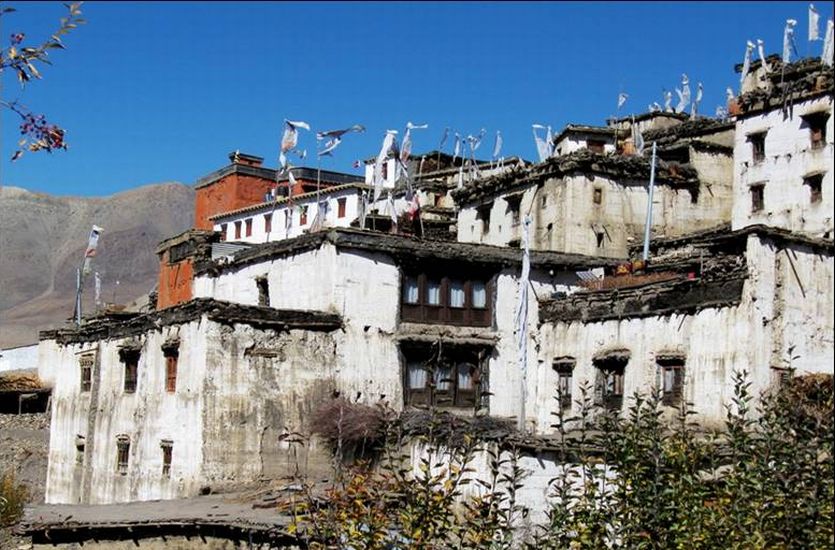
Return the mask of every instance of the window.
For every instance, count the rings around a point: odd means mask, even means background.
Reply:
[[[481,354],[477,349],[449,347],[439,353],[435,347],[420,347],[416,344],[411,348],[407,343],[404,352],[406,371],[406,389],[405,396],[407,405],[428,405],[446,407],[475,407],[482,397]]]
[[[419,289],[417,277],[405,276],[403,280],[403,302],[407,304],[415,304],[419,303]]]
[[[803,118],[809,130],[811,149],[820,149],[824,147],[826,143],[826,124],[830,113],[822,112],[807,114]]]
[[[173,346],[163,347],[163,353],[166,365],[166,391],[172,393],[176,391],[176,385],[179,353],[178,346]]]
[[[750,186],[751,202],[751,212],[758,212],[764,210],[764,191],[765,183],[758,183]]]
[[[221,233],[220,237],[221,241],[226,241],[227,237],[227,224],[221,224],[220,229],[220,233]]]
[[[587,148],[592,152],[599,154],[603,154],[605,150],[605,141],[599,140],[591,140],[591,139],[587,141]]]
[[[171,465],[172,461],[173,449],[173,442],[169,440],[162,440],[160,446],[161,446],[163,462],[162,460],[162,477],[170,477]]]
[[[130,444],[128,436],[121,435],[117,437],[117,457],[116,472],[122,475],[126,475],[128,471]]]
[[[268,280],[266,276],[256,277],[255,281],[258,292],[258,306],[269,306],[270,302],[269,289],[269,285]]]
[[[793,377],[792,369],[783,367],[771,367],[772,373],[772,382],[778,389],[785,388],[791,381]]]
[[[597,187],[593,189],[593,203],[597,205],[603,204],[602,203],[602,188]]]
[[[120,352],[120,359],[124,365],[124,393],[132,393],[136,392],[138,373],[138,364],[140,355],[140,351],[137,349],[122,349]]]
[[[478,218],[482,223],[482,234],[488,234],[490,227],[490,217],[492,209],[492,203],[479,206],[476,213]]]
[[[554,360],[552,367],[558,375],[557,393],[557,397],[561,410],[566,410],[571,408],[572,402],[572,390],[573,372],[576,362],[573,357],[561,357]]]
[[[300,225],[306,225],[307,223],[308,211],[308,206],[302,206],[300,216]]]
[[[241,237],[241,228],[242,222],[238,221],[234,222],[235,232],[234,238],[236,239],[240,239]]]
[[[346,209],[347,199],[345,197],[337,199],[337,217],[342,218],[346,217]]]
[[[543,195],[541,198],[540,203],[540,207],[542,208],[546,208],[547,206],[548,201],[547,200],[547,195]]]
[[[272,230],[272,213],[269,213],[264,215],[264,227],[265,233],[270,233]]]
[[[814,174],[816,175],[811,175],[804,178],[804,185],[808,186],[810,195],[810,203],[814,204],[822,201],[822,186],[823,174]]]
[[[252,230],[253,222],[252,218],[248,218],[250,219],[245,220],[245,236],[249,238],[252,234]]]
[[[625,368],[629,359],[629,352],[625,350],[617,350],[604,353],[594,358],[593,363],[598,372],[596,387],[597,403],[609,410],[616,411],[621,409],[623,401]]]
[[[91,390],[92,372],[94,361],[94,354],[86,354],[81,356],[79,360],[80,368],[80,392],[88,392]]]
[[[596,241],[597,248],[601,248],[604,246],[605,242],[605,232],[601,231],[595,231]]]
[[[660,357],[656,359],[660,370],[661,379],[662,403],[667,406],[679,406],[683,398],[684,376],[684,359],[680,357]]]
[[[76,436],[76,465],[84,465],[84,457],[86,445],[85,444],[85,437],[80,434]]]
[[[754,162],[757,163],[762,162],[765,158],[765,142],[766,132],[758,132],[760,133],[749,134],[748,139],[752,147],[752,157]]]
[[[521,195],[516,195],[512,196],[504,197],[507,202],[507,210],[511,216],[511,222],[512,226],[520,225],[520,211]]]
[[[490,326],[492,322],[491,301],[491,287],[488,281],[476,276],[471,278],[457,277],[453,278],[431,273],[405,273],[403,276],[401,302],[401,312],[402,320],[407,322],[432,323],[472,326]]]

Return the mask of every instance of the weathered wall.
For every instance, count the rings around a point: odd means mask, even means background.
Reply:
[[[702,309],[698,312],[582,323],[578,321],[546,323],[540,329],[540,348],[535,406],[538,431],[548,432],[557,406],[555,399],[558,375],[551,367],[554,358],[568,355],[576,359],[572,395],[579,396],[581,382],[594,383],[596,373],[591,357],[604,350],[619,348],[629,349],[631,356],[625,372],[624,395],[648,391],[661,380],[655,357],[662,353],[676,353],[685,356],[685,399],[693,404],[698,420],[707,426],[722,423],[733,390],[732,375],[734,370],[748,370],[754,395],[769,387],[776,380],[773,368],[793,367],[799,372],[833,372],[833,257],[795,244],[784,250],[768,238],[750,235],[747,247],[748,277],[743,287],[739,306]],[[797,278],[787,259],[789,254],[799,276]]]
[[[583,148],[588,148],[588,140],[601,141],[605,142],[604,147],[604,153],[609,154],[615,152],[614,135],[607,136],[594,133],[583,133],[579,131],[573,131],[568,133],[565,137],[555,144],[555,155],[565,155]],[[622,137],[629,136],[627,132],[619,134]]]
[[[111,540],[93,539],[85,540],[81,543],[70,542],[60,543],[36,543],[31,546],[31,550],[134,550],[138,549],[143,550],[240,550],[245,543],[247,549],[256,550],[265,550],[276,547],[270,543],[250,543],[235,539],[229,539],[203,535],[176,536],[166,535],[167,536],[120,540]],[[299,548],[296,546],[281,546],[288,549]]]
[[[23,370],[36,369],[38,365],[37,356],[38,358],[38,344],[4,349],[0,350],[0,372],[11,370]]]
[[[550,179],[540,188],[529,186],[522,195],[520,206],[520,219],[528,212],[532,218],[532,248],[609,257],[627,257],[629,246],[642,242],[647,206],[647,182],[617,181],[604,176],[589,174]],[[675,236],[724,223],[730,216],[730,187],[727,176],[723,180],[723,170],[731,168],[726,156],[712,155],[698,160],[707,173],[703,188],[708,184],[712,192],[702,189],[695,199],[690,191],[657,184],[654,191],[652,229],[654,235]],[[489,229],[486,233],[476,205],[465,206],[458,212],[458,241],[502,246],[521,238],[521,225],[514,222],[505,196],[494,198],[490,214]],[[600,194],[600,204],[593,201],[597,189]],[[598,233],[603,233],[602,241],[598,244]]]
[[[779,109],[737,119],[734,149],[734,195],[732,228],[736,229],[755,224],[766,224],[796,231],[820,235],[833,230],[833,209],[835,205],[833,194],[833,96],[824,96],[794,104],[788,117]],[[801,116],[823,110],[830,112],[826,123],[825,146],[818,149],[811,148],[809,127]],[[811,203],[809,187],[804,184],[804,176],[823,171],[822,201]],[[752,147],[748,135],[767,130],[765,141],[765,159],[754,163]],[[757,212],[752,211],[751,184],[764,183],[764,208]]]
[[[171,251],[165,251],[160,261],[160,268],[156,309],[163,309],[187,301],[192,298],[192,281],[194,273],[192,258],[187,258],[175,263],[169,263],[168,258]]]

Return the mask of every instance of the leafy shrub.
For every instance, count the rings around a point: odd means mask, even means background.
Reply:
[[[20,518],[23,512],[23,509],[29,498],[29,493],[26,486],[17,482],[16,477],[12,471],[7,471],[0,479],[0,527],[7,527],[16,523]]]

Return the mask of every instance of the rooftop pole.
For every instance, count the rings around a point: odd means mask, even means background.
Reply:
[[[652,218],[653,197],[656,161],[656,142],[653,142],[651,168],[648,195],[647,211],[645,228],[644,241],[642,260],[646,263],[649,255],[649,246]]]

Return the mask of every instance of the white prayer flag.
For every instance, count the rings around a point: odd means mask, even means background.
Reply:
[[[104,229],[96,225],[93,225],[88,241],[88,245],[85,251],[82,270],[82,274],[89,274],[90,272],[92,258],[95,257],[100,235]]]
[[[548,157],[548,146],[545,140],[538,135],[537,130],[542,129],[546,129],[546,127],[542,125],[538,124],[534,124],[532,127],[536,146],[539,159],[540,162],[544,162]],[[550,130],[547,132],[550,133]]]
[[[690,102],[690,95],[689,80],[686,74],[682,74],[682,89],[676,88],[676,92],[679,98],[679,101],[675,109],[675,112],[679,113],[683,112]]]
[[[785,28],[784,29],[782,61],[785,65],[791,62],[791,54],[794,38],[794,28],[798,22],[793,19],[787,19]]]
[[[382,174],[383,164],[386,162],[389,155],[395,148],[396,130],[387,130],[382,146],[374,165],[373,175],[374,195],[374,203],[378,200],[384,184],[384,179]]]
[[[450,129],[449,127],[446,127],[442,136],[439,146],[439,151],[443,151],[443,148],[448,138]]]
[[[727,87],[726,90],[726,102],[729,102],[734,99],[735,95],[731,87]]]
[[[412,147],[411,130],[416,129],[424,129],[428,128],[428,124],[416,125],[407,121],[406,130],[400,151],[400,161],[405,166],[411,154]]]
[[[359,125],[354,125],[349,128],[336,130],[326,131],[316,133],[317,140],[322,140],[326,138],[341,138],[345,134],[351,132],[356,132],[361,133],[365,131],[365,126],[357,124]]]
[[[664,111],[667,112],[672,112],[671,102],[672,100],[672,92],[667,90],[665,90],[663,96],[664,94]]]
[[[460,134],[456,132],[455,135],[455,139],[453,157],[453,163],[460,155],[460,150],[461,138]]]
[[[501,132],[497,130],[496,135],[494,147],[492,156],[493,160],[497,159],[499,157],[503,143]]]
[[[754,43],[750,41],[747,41],[745,55],[740,79],[740,83],[743,83],[746,76],[750,70],[751,56],[755,47]]]
[[[822,63],[826,66],[831,67],[833,66],[833,53],[835,50],[835,36],[833,36],[833,20],[829,19],[827,23],[827,27],[821,59]]]
[[[530,272],[529,236],[531,217],[526,214],[523,223],[522,240],[521,244],[523,250],[521,272],[519,280],[519,301],[517,305],[515,318],[518,360],[522,379],[522,410],[524,410],[525,392],[525,384],[527,377],[527,340],[528,318],[528,299]],[[525,419],[520,416],[520,426],[524,427]]]
[[[764,43],[762,39],[757,39],[757,47],[760,60],[763,68],[766,73],[770,73],[770,68],[766,60],[764,50]]]
[[[325,146],[322,150],[318,152],[318,156],[332,156],[332,152],[336,149],[341,142],[341,138],[337,137],[333,137],[327,142],[326,142]]]
[[[640,129],[633,116],[632,119],[631,129],[632,133],[633,143],[637,153],[640,155],[643,153],[644,145],[644,140]]]
[[[623,92],[621,92],[618,96],[617,104],[617,108],[619,109],[624,105],[628,98],[628,94]]]
[[[99,272],[94,272],[94,299],[96,307],[100,307],[101,303],[101,278]]]
[[[281,142],[279,160],[283,168],[287,166],[286,157],[286,153],[295,149],[298,142],[298,128],[302,128],[309,131],[311,127],[306,122],[300,121],[290,121],[285,118],[285,127]],[[303,152],[300,156],[303,158],[307,152]]]
[[[657,102],[654,102],[648,106],[648,108],[649,112],[653,112],[653,113],[661,111],[662,109],[661,105]]]
[[[808,39],[809,41],[813,41],[820,40],[819,29],[819,14],[813,4],[809,4],[808,22],[809,20]]]

